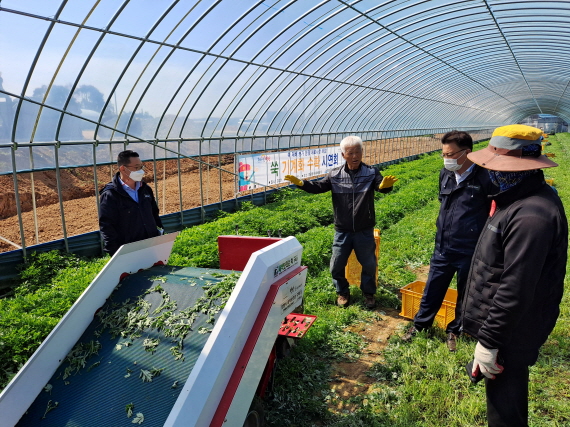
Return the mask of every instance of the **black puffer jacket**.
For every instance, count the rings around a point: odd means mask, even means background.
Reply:
[[[444,168],[440,171],[439,190],[440,211],[436,222],[437,228],[435,243],[435,250],[440,253],[459,253],[469,255],[473,253],[479,236],[488,217],[491,201],[489,195],[497,193],[499,189],[491,182],[487,170],[473,164],[473,169],[468,172],[464,180],[456,184],[455,173]]]
[[[128,193],[123,189],[117,172],[112,182],[106,185],[101,191],[99,224],[104,243],[104,251],[112,255],[124,244],[133,242],[160,235],[158,227],[162,228],[162,223],[159,216],[159,210],[153,195],[152,188],[142,181],[138,191],[138,203],[134,201]]]
[[[495,196],[496,210],[487,222],[478,242],[472,261],[463,308],[463,330],[479,340],[485,348],[506,348],[520,352],[537,350],[545,341],[555,325],[563,292],[563,284],[566,268],[568,240],[568,225],[563,206],[558,196],[544,181],[541,171],[524,179],[520,184]]]
[[[376,168],[362,163],[352,179],[346,164],[332,169],[323,179],[316,181],[305,181],[301,189],[314,194],[332,191],[335,230],[342,232],[355,232],[375,227],[374,192],[389,193],[393,187],[380,190],[377,189],[383,178]]]

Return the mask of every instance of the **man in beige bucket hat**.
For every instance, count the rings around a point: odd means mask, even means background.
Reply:
[[[482,374],[485,378],[488,425],[492,427],[505,426],[528,426],[528,393],[529,367],[536,362],[539,350],[554,327],[558,316],[567,261],[568,225],[563,206],[555,191],[545,183],[542,169],[558,165],[541,153],[540,137],[542,133],[540,129],[524,125],[511,125],[496,128],[487,148],[468,154],[469,159],[488,170],[490,178],[500,189],[498,194],[491,196],[493,201],[489,218],[481,234],[473,257],[463,304],[463,331],[477,339],[471,376],[476,377]]]

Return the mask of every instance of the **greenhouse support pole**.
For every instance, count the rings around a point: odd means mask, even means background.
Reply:
[[[180,221],[180,225],[182,228],[184,223],[183,204],[183,197],[182,193],[183,193],[181,169],[181,154],[180,156],[182,139],[181,138],[177,141],[178,149],[177,157],[178,171],[178,176],[179,198],[179,203]],[[165,144],[166,147],[166,141]]]
[[[203,180],[202,166],[203,162],[202,161],[202,148],[203,138],[201,138],[199,144],[199,154],[198,152],[199,158],[199,178],[200,194],[200,198],[201,220],[203,224],[205,221],[204,198],[203,191],[203,185],[202,178]]]
[[[37,215],[36,196],[35,191],[34,168],[33,155],[32,146],[29,147],[30,163],[30,170],[31,168],[30,177],[31,192],[32,206],[33,213],[34,231],[36,244],[39,244],[39,235]]]
[[[162,211],[166,213],[166,181],[167,175],[166,177],[167,160],[168,154],[166,150],[167,146],[167,141],[164,141],[165,150],[164,151],[163,169],[162,196]],[[154,158],[154,162],[156,163],[156,155]],[[156,145],[154,146],[158,145],[158,140],[156,140]]]
[[[153,178],[155,197],[157,205],[158,206],[159,204],[159,195],[157,178],[157,174],[156,155],[157,143],[153,145]],[[166,140],[165,142],[165,147],[166,145]]]
[[[56,179],[60,209],[60,212],[62,224],[63,238],[66,252],[69,252],[69,248],[68,243],[66,226],[64,210],[62,190],[61,189],[61,184],[59,162],[59,156],[58,158],[59,150],[59,144],[54,146],[56,173]]]
[[[223,196],[222,181],[223,177],[222,170],[222,154],[221,156],[222,146],[223,136],[221,136],[219,141],[218,148],[218,162],[219,170],[218,168],[219,178],[219,198],[220,210],[223,210]]]
[[[98,145],[98,140],[95,140],[92,145],[93,155],[93,163],[94,183],[95,195],[96,201],[97,213],[98,219],[100,216],[100,199],[98,183],[97,161],[96,158],[96,148]],[[101,253],[104,253],[104,245],[103,238],[100,232],[100,240],[99,238],[100,243]],[[112,170],[111,165],[109,170]]]
[[[17,211],[19,225],[21,238],[21,242],[23,254],[24,259],[26,259],[26,248],[24,231],[23,224],[22,214],[19,195],[18,184],[18,179],[16,169],[16,164],[15,151],[17,148],[17,143],[13,142],[11,153],[13,173],[14,186],[16,207]]]

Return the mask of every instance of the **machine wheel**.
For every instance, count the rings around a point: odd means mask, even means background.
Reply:
[[[295,343],[294,340],[283,336],[278,336],[277,341],[276,339],[275,346],[277,359],[282,359],[289,356],[291,350]]]
[[[244,422],[243,427],[264,427],[265,423],[264,410],[262,400],[257,396],[255,396],[248,411],[246,418]]]

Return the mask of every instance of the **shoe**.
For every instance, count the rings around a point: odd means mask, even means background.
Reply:
[[[456,335],[452,333],[448,333],[446,341],[447,346],[450,352],[455,352],[456,350],[456,341],[457,337]]]
[[[345,295],[339,294],[337,298],[337,305],[340,307],[345,308],[349,306],[350,302],[350,295]]]
[[[366,308],[371,309],[375,308],[376,307],[376,303],[374,294],[364,294]]]
[[[412,326],[409,327],[403,335],[402,334],[401,340],[405,342],[410,342],[417,333],[419,332],[416,327],[412,325]]]

